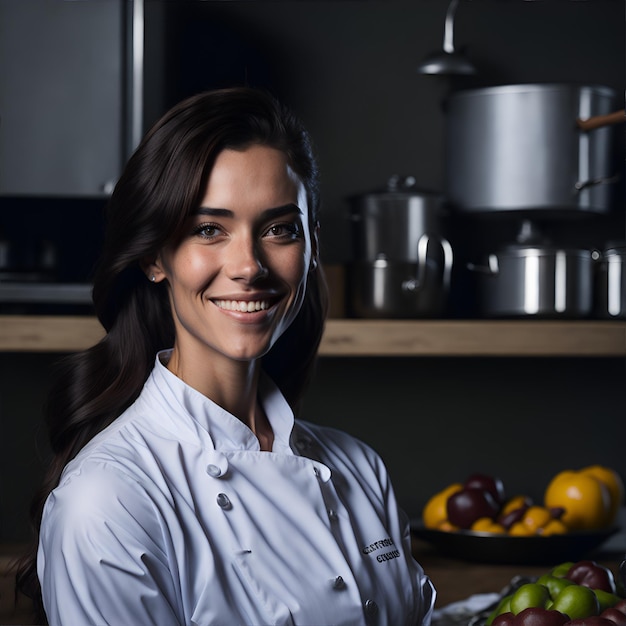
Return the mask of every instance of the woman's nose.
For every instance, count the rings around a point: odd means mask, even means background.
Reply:
[[[232,280],[243,280],[247,282],[252,282],[268,274],[268,270],[263,261],[255,241],[246,238],[232,247],[229,262],[229,275]]]

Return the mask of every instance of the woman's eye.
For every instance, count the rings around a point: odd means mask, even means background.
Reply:
[[[194,228],[193,233],[195,235],[208,239],[214,238],[221,233],[221,229],[218,225],[209,223],[210,224],[201,224]]]
[[[287,223],[281,223],[272,225],[267,231],[267,235],[274,237],[293,239],[297,238],[301,236],[301,229],[299,223],[289,222]]]

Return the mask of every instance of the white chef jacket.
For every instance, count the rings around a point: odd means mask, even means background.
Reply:
[[[430,581],[411,555],[408,525],[398,510],[387,472],[378,454],[346,433],[296,420],[284,397],[266,376],[261,381],[259,396],[275,435],[272,452],[260,451],[259,442],[248,426],[170,373],[158,359],[137,401],[94,439],[67,466],[56,489],[49,496],[43,513],[37,568],[46,612],[51,626],[256,625],[429,625],[436,593]]]

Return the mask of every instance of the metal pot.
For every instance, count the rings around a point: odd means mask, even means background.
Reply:
[[[351,264],[349,278],[351,294],[351,313],[357,317],[378,318],[405,318],[438,316],[444,313],[450,285],[450,274],[452,262],[452,251],[446,240],[437,242],[424,233],[418,244],[420,259],[417,263],[397,262],[388,261],[382,254],[375,262],[356,262]],[[434,241],[443,253],[443,259],[429,251],[429,247]]]
[[[611,319],[626,319],[626,242],[612,243],[605,249],[597,266],[596,283],[596,307],[599,317]]]
[[[445,195],[456,210],[469,212],[558,210],[603,213],[610,209],[617,168],[612,162],[614,124],[625,116],[614,116],[616,93],[608,87],[559,84],[530,84],[501,86],[460,91],[452,95],[447,103]],[[577,120],[587,120],[586,124],[577,124]],[[597,124],[588,123],[593,119],[601,121]]]
[[[349,304],[351,314],[360,317],[408,318],[413,317],[438,316],[444,311],[449,291],[453,257],[451,245],[441,234],[442,195],[436,193],[416,190],[414,178],[391,177],[385,190],[358,195],[350,198],[354,259],[348,266]]]
[[[487,265],[468,264],[468,268],[478,275],[478,289],[481,312],[488,317],[524,317],[529,316],[547,318],[586,318],[592,312],[593,300],[594,251],[575,249],[564,249],[547,245],[516,245],[506,247],[498,253],[488,254]]]

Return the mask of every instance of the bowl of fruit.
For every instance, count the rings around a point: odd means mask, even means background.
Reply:
[[[507,497],[503,481],[499,478],[488,474],[474,473],[462,482],[450,484],[433,495],[423,507],[421,519],[413,520],[411,525],[414,536],[431,544],[441,553],[458,559],[489,563],[525,564],[532,565],[579,559],[600,545],[619,530],[617,523],[618,511],[624,500],[624,485],[619,473],[609,468],[597,464],[577,470],[564,470],[555,475],[546,487],[542,502],[535,502],[529,495],[519,494]]]

